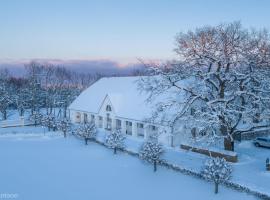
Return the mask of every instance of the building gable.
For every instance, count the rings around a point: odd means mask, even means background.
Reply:
[[[116,115],[115,111],[114,106],[113,106],[108,94],[107,94],[103,100],[100,107],[98,111],[99,115],[105,115],[109,113],[111,114],[109,115],[114,115],[114,116]]]

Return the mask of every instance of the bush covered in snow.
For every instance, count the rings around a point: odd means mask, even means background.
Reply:
[[[226,162],[224,158],[220,158],[219,157],[215,158],[212,158],[206,161],[204,168],[202,171],[203,176],[207,179],[214,182],[215,186],[215,193],[218,193],[218,188],[219,184],[224,182],[230,179],[232,171],[232,169],[230,165]]]
[[[163,152],[163,148],[161,144],[160,144],[155,140],[149,139],[151,140],[146,141],[143,145],[139,153],[139,157],[144,160],[148,162],[153,164],[154,166],[154,171],[158,170],[157,169],[157,165],[160,161],[160,158]]]
[[[75,134],[80,137],[84,139],[85,140],[85,144],[87,145],[89,140],[95,140],[97,135],[97,131],[96,127],[94,123],[83,123],[85,124],[81,124],[78,129],[77,129]]]
[[[116,129],[118,130],[114,130],[107,135],[105,139],[105,142],[108,147],[114,150],[114,154],[116,154],[117,150],[118,149],[122,149],[124,148],[124,144],[125,136],[122,134],[120,129]]]

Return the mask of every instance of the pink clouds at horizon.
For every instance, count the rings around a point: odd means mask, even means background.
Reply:
[[[10,70],[12,73],[17,74],[21,74],[24,70],[24,66],[29,63],[32,62],[36,62],[44,64],[51,64],[65,67],[74,71],[77,71],[83,73],[85,72],[90,73],[100,73],[109,75],[112,74],[116,73],[123,74],[127,74],[134,70],[138,69],[143,67],[143,65],[138,59],[138,62],[128,63],[122,63],[115,61],[107,59],[90,60],[76,59],[65,60],[63,59],[22,59],[18,60],[8,59],[0,59],[0,69],[6,68]]]

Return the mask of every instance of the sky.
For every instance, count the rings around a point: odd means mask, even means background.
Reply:
[[[270,0],[42,0],[0,0],[0,62],[4,63],[11,62],[22,62],[33,59],[56,60],[62,60],[91,61],[106,60],[117,62],[119,66],[123,66],[128,63],[136,62],[138,59],[149,60],[162,60],[171,59],[175,57],[173,50],[174,46],[174,40],[177,33],[189,30],[205,25],[216,25],[223,22],[241,21],[244,27],[265,28],[270,29]]]

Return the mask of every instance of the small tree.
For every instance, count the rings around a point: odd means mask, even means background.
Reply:
[[[97,131],[96,127],[94,123],[83,123],[85,124],[81,124],[80,126],[77,130],[77,135],[85,140],[85,145],[87,145],[89,140],[94,140],[96,139]]]
[[[68,131],[70,131],[71,124],[69,120],[66,118],[64,118],[60,120],[57,124],[57,129],[63,132],[64,136],[65,138],[66,136]]]
[[[212,158],[208,160],[207,161],[202,172],[203,176],[207,179],[214,182],[215,186],[215,194],[219,193],[218,192],[218,188],[219,184],[225,182],[223,181],[229,180],[231,176],[232,170],[231,166],[226,162],[224,158],[220,158],[218,157],[216,158]]]
[[[124,142],[125,136],[122,134],[120,129],[116,129],[118,130],[115,130],[111,132],[106,136],[105,141],[108,147],[114,150],[114,154],[118,153],[117,152],[117,149],[123,149],[124,147]]]
[[[157,142],[157,140],[151,139],[147,141],[143,144],[143,145],[139,153],[139,157],[144,160],[148,162],[153,164],[154,166],[154,173],[157,169],[157,165],[160,161],[160,158],[163,152],[163,148],[162,145]]]
[[[43,126],[48,127],[49,132],[52,128],[53,131],[56,131],[57,126],[57,122],[55,117],[52,115],[46,115],[42,117],[42,121],[41,122]]]
[[[43,117],[44,116],[40,113],[36,111],[35,110],[31,116],[30,114],[30,121],[34,122],[35,127],[36,126],[42,123]]]

